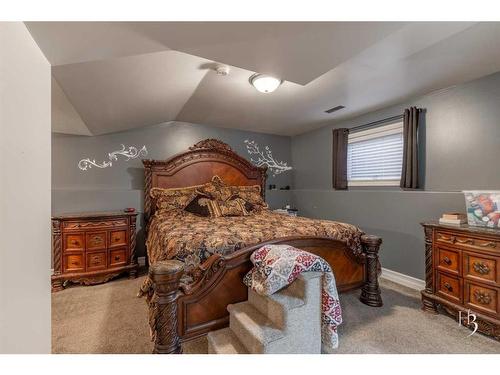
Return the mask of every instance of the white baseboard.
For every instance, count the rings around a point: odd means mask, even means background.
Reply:
[[[388,280],[415,290],[421,290],[425,288],[425,281],[420,279],[415,278],[398,272],[384,268],[382,268],[381,278]]]

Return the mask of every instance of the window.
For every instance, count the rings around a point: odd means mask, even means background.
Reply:
[[[403,123],[399,122],[351,133],[348,137],[347,176],[349,186],[399,186],[401,176],[403,153]]]

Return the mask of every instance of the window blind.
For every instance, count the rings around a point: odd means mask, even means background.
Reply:
[[[348,144],[347,169],[348,181],[376,181],[399,180],[401,176],[403,153],[403,130],[402,123],[396,123],[350,134]]]

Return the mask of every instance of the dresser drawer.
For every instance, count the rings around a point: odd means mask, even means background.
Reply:
[[[78,233],[74,234],[66,234],[62,237],[64,237],[64,250],[67,251],[83,251],[85,247],[84,237],[83,233]]]
[[[475,310],[497,315],[500,312],[498,295],[499,289],[497,288],[486,286],[468,281],[465,281],[465,305],[470,308]]]
[[[110,267],[119,266],[127,264],[128,259],[127,256],[127,251],[126,247],[121,249],[116,249],[110,250],[109,255],[109,265]]]
[[[127,231],[125,230],[114,230],[109,232],[109,247],[119,247],[126,246],[127,244]]]
[[[64,254],[63,259],[63,268],[64,272],[82,272],[85,270],[84,255],[83,253],[74,253],[72,254]]]
[[[498,264],[500,258],[476,253],[465,252],[463,253],[464,275],[465,278],[488,283],[496,284],[500,283],[500,278]]]
[[[106,249],[106,232],[104,231],[102,232],[90,232],[86,233],[86,249],[89,250],[98,250],[102,249],[102,250]]]
[[[462,271],[461,262],[461,251],[457,249],[450,249],[439,247],[437,247],[437,269],[444,270],[453,273],[457,275],[461,275],[461,269]]]
[[[106,251],[98,251],[100,252],[95,252],[87,253],[86,256],[86,267],[87,271],[105,269],[107,268],[106,261],[107,255]]]
[[[462,280],[455,276],[452,276],[438,271],[436,274],[436,283],[437,293],[443,297],[454,302],[461,303],[462,301]]]
[[[101,220],[87,221],[67,221],[63,222],[63,228],[69,230],[77,230],[99,228],[116,227],[129,225],[126,218],[122,219]]]
[[[459,234],[452,234],[447,232],[437,231],[436,237],[437,243],[459,246],[466,249],[489,250],[500,250],[500,241],[487,239],[483,238]]]

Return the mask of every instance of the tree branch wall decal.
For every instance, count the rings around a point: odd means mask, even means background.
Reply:
[[[283,173],[292,169],[292,167],[287,165],[287,163],[283,161],[279,161],[275,160],[273,156],[269,146],[265,146],[264,151],[260,151],[258,144],[254,141],[246,140],[243,142],[246,144],[247,150],[250,155],[255,155],[255,160],[252,156],[250,160],[258,167],[267,166],[271,172],[273,176]]]

